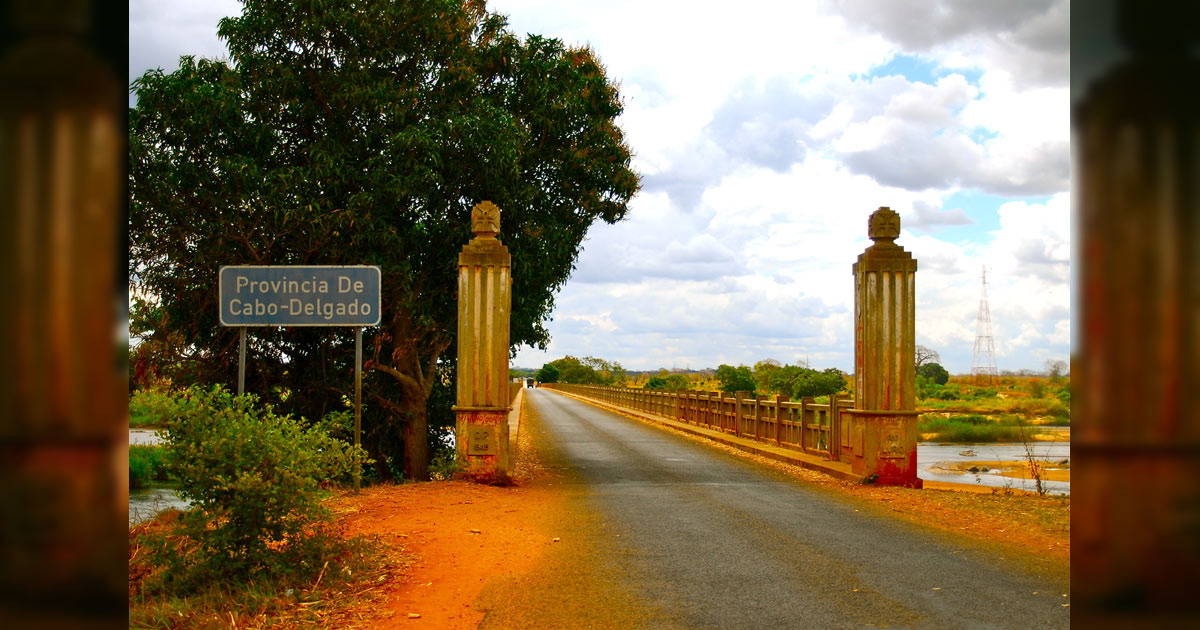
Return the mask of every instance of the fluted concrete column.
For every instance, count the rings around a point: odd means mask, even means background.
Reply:
[[[853,448],[852,467],[855,472],[874,479],[877,484],[922,487],[917,474],[917,415],[915,409],[915,276],[917,261],[893,240],[901,234],[899,214],[883,206],[868,218],[868,233],[874,244],[861,254],[853,268],[855,280],[855,408],[850,410]]]
[[[483,201],[472,210],[472,230],[476,236],[464,248],[459,258],[457,400],[456,411],[456,458],[465,477],[483,483],[508,483],[511,464],[508,424],[509,400],[508,374],[510,305],[511,301],[511,256],[495,235],[499,232],[500,209],[489,201]]]

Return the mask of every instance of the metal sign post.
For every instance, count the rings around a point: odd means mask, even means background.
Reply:
[[[360,448],[361,422],[361,377],[362,355],[362,326],[355,326],[355,409],[354,432],[354,443],[356,448]],[[354,489],[357,494],[360,488],[361,467],[355,470],[354,483]]]
[[[245,367],[247,330],[245,326],[240,328],[239,353],[238,384],[237,394],[240,396],[244,393]]]

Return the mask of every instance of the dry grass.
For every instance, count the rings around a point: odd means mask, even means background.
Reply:
[[[183,594],[173,593],[159,586],[163,570],[153,563],[152,538],[163,538],[179,553],[188,553],[187,543],[173,533],[179,512],[168,510],[152,521],[129,528],[129,628],[251,629],[332,628],[372,628],[377,626],[378,607],[385,597],[383,586],[405,574],[411,561],[403,549],[379,544],[377,540],[364,538],[351,545],[349,556],[326,563],[313,581],[300,584],[284,579],[262,579],[248,583],[232,582],[214,584]]]

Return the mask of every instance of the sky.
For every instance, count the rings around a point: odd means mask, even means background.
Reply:
[[[971,372],[984,265],[998,369],[1041,369],[1047,360],[1068,360],[1071,351],[1070,0],[741,0],[737,3],[663,0],[491,0],[488,8],[508,16],[511,30],[591,46],[619,87],[626,108],[620,119],[643,181],[624,221],[592,226],[574,272],[558,296],[548,329],[553,339],[547,351],[520,347],[511,365],[534,368],[565,355],[601,357],[635,370],[751,365],[763,359],[853,370],[853,262],[867,246],[867,216],[881,205],[900,213],[903,231],[897,242],[917,258],[916,342],[937,351],[950,373]],[[237,2],[210,0],[130,0],[130,81],[154,66],[173,71],[182,54],[225,59],[215,22],[240,10]]]

